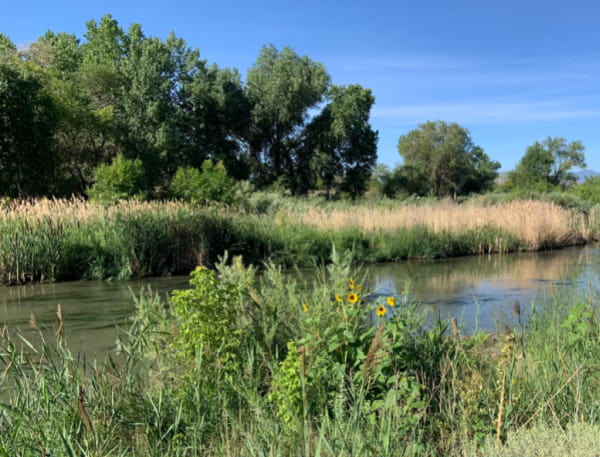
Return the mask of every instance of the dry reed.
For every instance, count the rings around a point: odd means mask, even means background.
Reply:
[[[16,200],[5,206],[0,212],[0,222],[14,220],[24,220],[33,221],[43,219],[57,219],[87,221],[113,216],[117,214],[126,215],[142,212],[163,213],[171,213],[183,208],[190,207],[186,203],[172,201],[160,202],[146,202],[131,200],[108,205],[100,203],[94,203],[78,198],[66,199],[41,198],[33,200]]]
[[[323,229],[339,229],[345,227],[355,227],[367,232],[372,231],[392,231],[423,226],[436,233],[447,231],[453,232],[491,227],[501,229],[517,237],[534,249],[542,248],[547,243],[554,245],[571,245],[587,241],[591,238],[590,222],[581,214],[575,214],[552,203],[537,201],[515,201],[486,207],[472,204],[461,205],[443,202],[435,206],[403,206],[395,208],[379,208],[358,206],[344,209],[311,208],[304,212],[293,216],[303,224]]]

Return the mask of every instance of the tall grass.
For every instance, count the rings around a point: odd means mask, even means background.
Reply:
[[[106,206],[79,200],[42,200],[14,202],[0,210],[0,283],[7,284],[52,280],[124,278],[186,273],[199,264],[213,265],[226,250],[257,264],[268,258],[288,266],[294,265],[307,266],[328,261],[332,243],[339,249],[354,249],[357,260],[374,262],[414,258],[432,258],[461,255],[543,249],[583,243],[597,238],[600,232],[599,213],[595,210],[587,214],[575,213],[546,202],[514,202],[490,206],[458,205],[448,203],[386,206],[335,204],[320,206],[301,200],[272,205],[273,209],[262,214],[217,208],[205,208],[177,202],[124,202]]]
[[[28,342],[15,330],[5,328],[0,334],[0,455],[139,456],[404,456],[557,455],[560,448],[574,455],[589,456],[597,452],[600,404],[600,328],[597,292],[590,288],[552,297],[526,308],[515,307],[515,325],[498,334],[461,335],[459,328],[450,334],[444,321],[426,329],[423,315],[403,297],[372,297],[362,274],[351,268],[350,258],[333,254],[334,263],[319,270],[314,283],[283,275],[279,266],[269,263],[259,281],[254,268],[244,266],[238,258],[229,265],[221,262],[216,271],[197,269],[192,277],[192,289],[175,293],[166,304],[148,292],[138,299],[136,316],[121,337],[119,355],[101,364],[74,358],[59,333],[38,345]]]
[[[470,204],[461,205],[449,202],[441,202],[435,206],[423,205],[400,206],[393,208],[369,207],[360,206],[347,208],[311,208],[297,215],[301,223],[323,229],[339,229],[345,227],[355,227],[367,232],[379,231],[390,232],[420,228],[424,228],[436,234],[443,233],[458,233],[492,230],[510,235],[519,240],[533,250],[544,247],[561,246],[581,243],[590,239],[592,226],[596,225],[597,221],[589,221],[584,214],[575,214],[552,203],[537,201],[513,201],[489,206]]]

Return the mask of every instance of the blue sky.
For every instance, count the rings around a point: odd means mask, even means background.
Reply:
[[[7,34],[17,45],[24,47],[48,30],[84,35],[86,22],[109,13],[126,29],[134,22],[142,24],[145,33],[163,38],[172,30],[191,46],[200,48],[202,57],[223,67],[237,67],[243,75],[256,59],[262,45],[290,46],[298,53],[324,63],[335,84],[358,83],[373,90],[376,100],[371,119],[373,127],[379,131],[378,160],[391,166],[401,162],[396,146],[399,137],[429,119],[456,122],[469,130],[474,142],[482,147],[492,159],[500,161],[504,170],[512,169],[524,153],[527,146],[548,136],[562,136],[569,141],[581,140],[585,146],[588,168],[600,170],[600,1],[466,0],[354,1],[210,1],[192,0],[153,1],[23,1],[4,2],[0,19],[0,32]]]

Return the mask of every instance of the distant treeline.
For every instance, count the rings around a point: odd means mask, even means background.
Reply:
[[[201,201],[232,200],[219,189],[231,189],[235,181],[248,181],[244,189],[274,188],[299,196],[314,190],[356,198],[369,189],[376,195],[392,197],[413,196],[455,197],[497,188],[500,163],[489,158],[482,148],[474,143],[465,127],[442,121],[426,122],[399,138],[398,149],[404,163],[392,170],[377,162],[377,134],[368,121],[375,98],[370,90],[357,85],[335,86],[323,65],[286,47],[264,46],[243,80],[237,69],[222,68],[201,59],[199,51],[190,47],[172,33],[165,40],[145,35],[140,24],[134,24],[126,31],[108,14],[99,21],[89,21],[83,37],[50,31],[20,52],[7,36],[0,34],[0,195],[12,197],[77,195],[110,200],[134,197],[174,197]],[[564,190],[574,182],[571,167],[585,167],[582,144],[551,137],[532,145],[501,187],[511,192]]]

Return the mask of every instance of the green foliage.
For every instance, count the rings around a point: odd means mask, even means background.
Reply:
[[[234,301],[235,291],[231,285],[218,282],[214,271],[209,270],[204,267],[199,267],[192,272],[190,281],[191,289],[187,290],[175,291],[172,295],[170,302],[174,314],[180,321],[177,334],[172,344],[179,357],[197,359],[201,360],[204,369],[210,370],[217,366],[225,372],[234,372],[239,365],[239,353],[240,337],[243,329],[236,326],[238,319],[242,316],[236,316],[237,310],[233,309],[232,305]]]
[[[544,141],[535,143],[527,149],[525,154],[515,168],[509,175],[504,187],[510,190],[517,190],[529,189],[543,192],[547,192],[557,187],[564,189],[572,185],[575,181],[575,176],[569,171],[574,167],[585,167],[584,148],[581,142],[575,141],[567,144],[565,138],[557,138],[547,137]]]
[[[337,180],[339,191],[348,195],[354,200],[365,192],[372,168],[376,161],[377,132],[373,131],[369,123],[370,111],[375,99],[370,90],[357,85],[351,85],[347,87],[332,86],[329,92],[331,101],[307,128],[308,137],[306,145],[314,156],[303,168],[313,167],[317,176],[328,194]],[[297,174],[305,181],[308,181],[301,173]]]
[[[335,180],[343,193],[353,198],[362,194],[376,155],[376,134],[368,125],[368,115],[374,100],[370,90],[354,85],[330,88],[330,78],[323,65],[286,48],[264,47],[243,83],[241,74],[235,69],[222,69],[201,59],[198,49],[189,48],[184,40],[171,34],[165,39],[145,35],[140,24],[132,24],[127,31],[108,13],[98,21],[89,21],[82,39],[73,34],[48,32],[19,53],[8,37],[0,36],[0,63],[6,84],[11,85],[4,98],[12,96],[24,103],[0,99],[11,116],[5,119],[4,148],[18,149],[18,153],[7,153],[6,173],[10,195],[85,195],[93,182],[95,169],[108,163],[119,154],[142,161],[147,185],[162,197],[178,168],[189,167],[200,169],[206,160],[223,163],[234,179],[251,179],[254,185],[263,188],[277,183],[294,194],[305,194],[316,187],[319,176],[325,176],[328,190]],[[23,184],[20,170],[10,162],[20,154],[18,162],[26,164],[36,163],[36,173],[31,173],[31,183]],[[308,122],[311,113],[329,95],[324,122]],[[16,120],[29,128],[31,144],[17,137],[21,134]]]
[[[11,41],[9,37],[2,33],[0,33],[0,64],[11,63],[15,61],[17,57],[17,48],[15,44]]]
[[[192,167],[179,168],[175,174],[171,183],[171,189],[174,196],[185,201],[192,201],[205,204],[216,202],[227,204],[233,203],[235,196],[235,183],[233,179],[229,177],[222,162],[215,164],[210,160],[206,160],[202,166],[202,172]]]
[[[398,144],[399,153],[404,159],[404,165],[412,167],[411,172],[406,176],[416,176],[416,184],[410,184],[418,189],[421,175],[426,178],[428,184],[429,192],[437,197],[465,195],[471,192],[480,192],[490,189],[497,175],[497,170],[500,166],[499,162],[491,161],[479,146],[474,145],[468,131],[464,128],[455,123],[448,123],[441,121],[434,122],[428,121],[409,133],[400,137]]]
[[[145,292],[136,302],[136,311],[126,332],[120,335],[118,360],[91,367],[72,355],[60,332],[35,332],[33,340],[11,329],[0,331],[0,360],[2,379],[0,424],[0,455],[171,455],[300,455],[389,457],[396,456],[479,456],[596,455],[598,443],[600,332],[597,290],[565,291],[535,302],[530,309],[518,309],[518,324],[500,333],[461,335],[459,330],[450,334],[445,323],[427,321],[407,292],[386,296],[373,294],[366,276],[351,268],[352,254],[332,254],[332,265],[316,269],[316,280],[307,281],[299,270],[291,275],[270,262],[260,276],[238,259],[222,259],[216,270],[197,268],[192,274],[191,289],[174,292],[167,307],[158,296]]]
[[[600,204],[600,177],[593,177],[585,180],[583,183],[573,186],[570,190],[571,193],[580,198],[589,202],[590,204],[595,205]]]
[[[417,166],[409,164],[405,164],[394,168],[384,188],[385,195],[391,198],[397,197],[418,196],[425,196],[431,194],[427,177],[424,172]]]
[[[290,48],[286,47],[279,51],[273,45],[263,47],[253,67],[248,70],[246,81],[246,91],[251,104],[251,124],[248,141],[251,149],[250,153],[256,181],[258,185],[269,185],[282,176],[293,182],[295,173],[307,163],[304,156],[307,151],[301,148],[301,134],[308,111],[319,103],[325,95],[331,79],[322,64],[313,61],[306,56],[299,56]]]
[[[46,195],[51,192],[55,166],[51,139],[56,125],[56,110],[53,101],[44,90],[42,82],[36,74],[16,65],[10,65],[0,62],[0,134],[0,187],[4,195],[15,197]]]
[[[334,251],[332,255],[333,263],[328,267],[329,275],[335,282],[324,279],[321,285],[314,286],[320,293],[302,304],[302,332],[298,334],[296,341],[288,343],[287,356],[276,369],[268,399],[276,405],[278,417],[282,420],[287,432],[298,433],[307,417],[331,416],[336,422],[342,418],[357,398],[361,399],[361,407],[365,420],[377,422],[377,414],[397,413],[401,425],[395,429],[396,437],[411,440],[419,424],[424,406],[419,386],[406,370],[415,363],[413,350],[415,342],[420,336],[420,320],[415,310],[406,303],[396,303],[395,297],[380,297],[373,299],[362,291],[362,285],[352,279],[342,280],[349,275],[349,256],[340,256]]]
[[[94,172],[94,183],[87,193],[92,201],[114,202],[120,200],[133,198],[140,199],[144,198],[146,185],[144,170],[142,162],[138,159],[132,160],[126,159],[123,155],[119,154],[110,165],[100,165]]]

